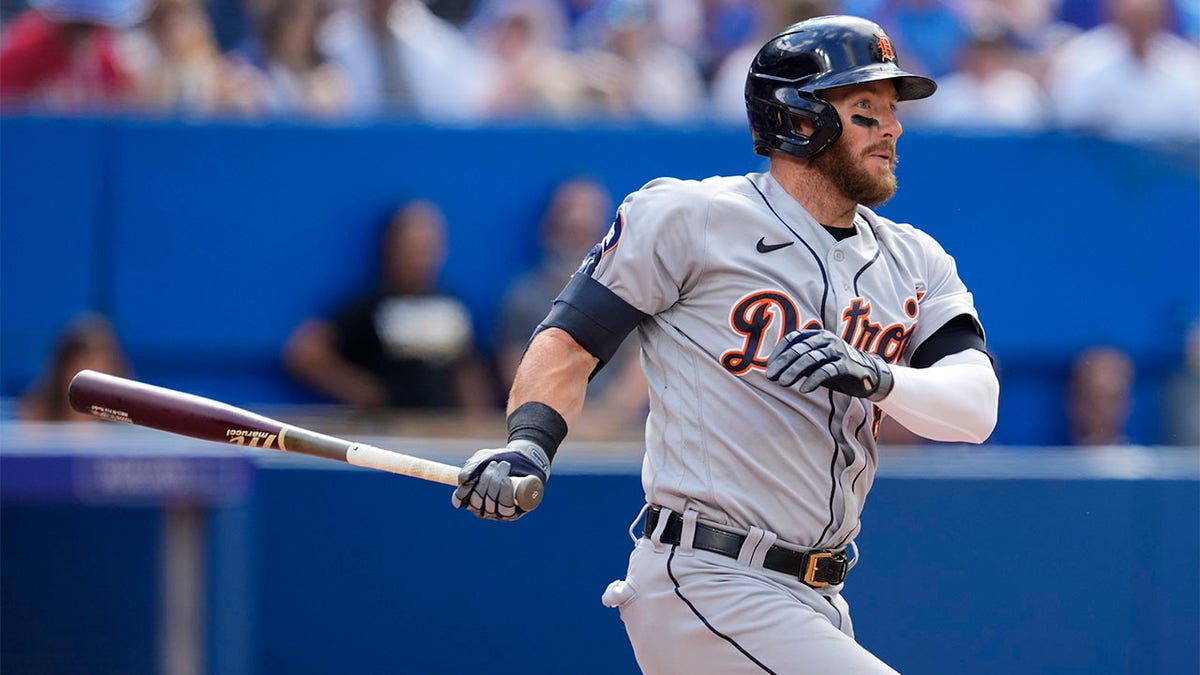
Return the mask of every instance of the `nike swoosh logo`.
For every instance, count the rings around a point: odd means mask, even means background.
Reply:
[[[795,243],[791,241],[777,244],[765,244],[765,237],[759,239],[756,245],[756,250],[760,253],[767,253],[787,247]]]

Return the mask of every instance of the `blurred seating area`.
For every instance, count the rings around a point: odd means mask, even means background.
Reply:
[[[747,134],[741,88],[755,47],[780,27],[810,16],[839,11],[869,16],[887,28],[906,67],[939,78],[938,95],[903,107],[901,190],[881,211],[932,232],[959,261],[982,315],[1002,380],[1001,415],[993,445],[1197,445],[1200,289],[1200,53],[1197,2],[1182,0],[7,0],[0,4],[0,401],[4,418],[69,419],[60,395],[78,360],[98,358],[79,326],[105,326],[122,373],[246,406],[283,407],[334,432],[498,437],[514,363],[543,308],[610,221],[619,199],[658,175],[694,178],[762,170]],[[646,408],[635,348],[594,380],[590,409],[572,438],[637,440]],[[386,231],[412,205],[431,224],[409,244],[396,244]],[[880,438],[893,447],[922,441],[885,423]]]
[[[1200,8],[1191,0],[457,0],[11,0],[3,3],[0,55],[0,102],[6,110],[114,111],[194,117],[299,117],[341,121],[394,118],[438,123],[607,119],[670,125],[745,125],[742,88],[750,58],[766,37],[800,19],[828,13],[854,13],[877,21],[889,32],[905,67],[940,79],[940,95],[908,111],[907,123],[961,131],[1069,129],[1127,139],[1200,138],[1200,78]]]
[[[611,217],[612,202],[659,174],[693,178],[762,168],[742,129],[676,130],[552,126],[463,128],[411,125],[234,124],[8,115],[0,118],[0,395],[11,402],[31,390],[61,392],[66,371],[76,316],[92,311],[107,317],[122,347],[119,361],[138,379],[251,407],[301,406],[369,433],[405,435],[430,428],[495,437],[503,432],[501,409],[522,338],[587,239]],[[883,209],[936,235],[960,264],[984,322],[1001,381],[1000,421],[990,443],[1001,445],[1147,444],[1196,445],[1200,237],[1195,205],[1200,203],[1200,177],[1193,162],[1138,146],[1072,135],[974,137],[913,131],[904,136],[900,192]],[[641,404],[636,377],[615,364],[594,381],[587,429],[574,429],[571,438],[640,437]],[[399,420],[379,406],[388,384],[362,384],[361,369],[332,368],[334,356],[376,375],[429,383],[458,391],[458,407],[432,395],[395,400],[424,409],[424,425]],[[441,213],[420,238],[382,245],[380,239],[411,200]],[[386,299],[390,286],[423,283],[425,298]],[[32,395],[13,411],[53,408]],[[1074,362],[1097,346],[1103,358]],[[459,411],[492,410],[464,422]],[[893,446],[914,440],[884,435]]]

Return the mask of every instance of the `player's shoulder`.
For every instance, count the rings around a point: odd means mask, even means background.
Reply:
[[[933,236],[909,223],[899,223],[876,213],[867,207],[859,206],[858,213],[867,222],[880,245],[897,252],[905,251],[941,254],[945,251],[940,244]]]
[[[699,211],[706,210],[713,201],[727,195],[745,192],[749,185],[745,176],[714,176],[700,180],[665,177],[655,178],[627,197],[626,201],[644,208],[649,206],[674,210],[684,210]]]

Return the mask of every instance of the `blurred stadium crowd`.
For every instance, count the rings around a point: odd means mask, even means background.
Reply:
[[[535,124],[746,125],[742,91],[747,69],[757,47],[780,28],[813,15],[846,13],[869,17],[887,29],[906,68],[938,78],[940,91],[931,100],[906,104],[905,125],[966,133],[1017,133],[1066,130],[1128,141],[1195,146],[1200,135],[1200,0],[0,0],[0,108],[3,112],[66,115],[125,114],[208,120],[296,119],[341,125],[380,120],[455,125]],[[471,326],[462,303],[436,286],[446,254],[445,223],[438,204],[397,204],[394,232],[380,247],[390,270],[374,289],[327,316],[313,316],[295,328],[280,352],[289,374],[330,401],[361,408],[491,410],[500,407],[526,339],[585,251],[607,227],[614,199],[599,183],[567,180],[546,207],[540,228],[541,262],[505,292],[498,326]],[[1080,353],[1064,393],[1071,445],[1125,444],[1135,372],[1130,357],[1117,349]],[[85,317],[66,328],[43,375],[22,397],[20,417],[36,420],[72,419],[62,395],[71,375],[84,367],[129,373],[114,332],[104,317]],[[1200,445],[1200,321],[1188,332],[1185,356],[1163,394],[1162,444]],[[592,416],[598,425],[639,423],[645,402],[636,354],[626,354],[596,382]],[[473,334],[494,331],[501,337],[494,365],[470,349]],[[408,319],[435,310],[449,328],[432,337]],[[883,436],[897,445],[920,442],[897,427]]]
[[[0,98],[5,109],[71,112],[122,111],[165,115],[253,117],[287,116],[349,121],[386,117],[448,123],[613,120],[663,124],[745,124],[742,84],[756,46],[781,27],[816,14],[846,13],[869,17],[888,29],[906,68],[940,79],[940,92],[929,104],[907,107],[907,123],[960,130],[1016,130],[1067,129],[1125,139],[1200,138],[1200,0],[3,0],[0,55]]]

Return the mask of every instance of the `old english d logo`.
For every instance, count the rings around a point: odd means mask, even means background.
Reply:
[[[741,375],[755,368],[762,370],[767,366],[767,357],[777,342],[784,335],[798,327],[800,319],[800,314],[796,303],[782,291],[770,290],[760,290],[745,296],[733,307],[729,319],[729,324],[733,331],[743,339],[739,348],[726,351],[721,357],[720,362],[731,373]]]
[[[895,61],[896,58],[893,46],[889,38],[884,33],[875,33],[874,36],[877,40],[877,44],[880,51],[880,59],[885,62],[891,61]]]

